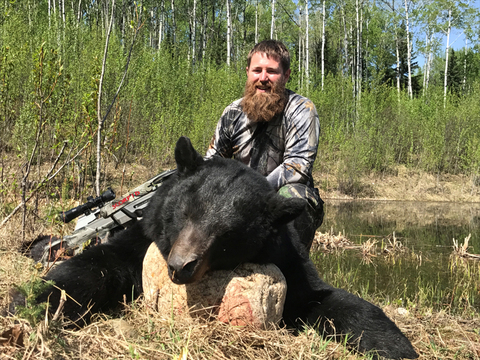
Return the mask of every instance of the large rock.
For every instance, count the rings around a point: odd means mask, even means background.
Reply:
[[[154,242],[149,248],[146,254],[143,265],[143,286],[146,303],[167,315],[188,313],[193,316],[200,316],[205,318],[216,317],[219,321],[239,326],[248,325],[264,328],[279,322],[282,316],[286,292],[286,281],[281,271],[273,264],[262,265],[254,264],[244,264],[232,271],[216,271],[208,274],[200,281],[193,284],[181,285],[176,285],[169,279],[166,263]]]

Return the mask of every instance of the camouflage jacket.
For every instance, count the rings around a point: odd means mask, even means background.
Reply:
[[[236,100],[225,109],[217,125],[214,136],[207,151],[207,157],[218,155],[227,158],[233,158],[240,161],[264,175],[272,186],[277,190],[286,185],[304,184],[307,188],[307,194],[300,196],[313,200],[315,205],[319,200],[318,192],[314,188],[312,174],[312,168],[316,157],[320,130],[318,114],[312,101],[287,89],[288,95],[288,102],[283,112],[267,123],[254,123],[249,121],[240,104],[242,99]],[[299,189],[303,193],[306,187],[302,185]]]

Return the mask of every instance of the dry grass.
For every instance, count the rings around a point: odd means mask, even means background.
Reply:
[[[285,329],[262,330],[246,327],[235,327],[214,321],[208,322],[197,318],[181,317],[172,318],[169,314],[160,314],[147,307],[140,300],[124,307],[120,319],[109,319],[102,315],[93,323],[83,329],[71,330],[64,329],[51,324],[46,326],[44,321],[33,329],[21,320],[17,321],[11,318],[0,318],[0,326],[2,333],[16,328],[16,333],[22,334],[21,346],[14,346],[14,342],[7,344],[0,342],[0,359],[118,359],[122,358],[141,359],[314,359],[357,359],[363,356],[351,353],[341,344],[327,341],[319,337],[315,331],[307,330],[295,336]],[[410,339],[422,359],[480,359],[480,319],[468,320],[451,316],[443,312],[411,312],[389,306],[383,309]]]
[[[0,359],[118,359],[122,358],[141,359],[356,359],[362,356],[350,353],[342,344],[323,340],[315,331],[305,331],[295,336],[285,329],[267,330],[230,326],[215,321],[209,322],[184,316],[172,318],[170,314],[161,314],[144,305],[141,299],[133,304],[125,305],[121,313],[114,314],[115,320],[102,314],[90,325],[82,329],[71,330],[62,328],[45,320],[32,329],[24,320],[8,317],[0,317]],[[412,341],[421,359],[480,359],[480,319],[469,316],[464,318],[452,316],[444,312],[433,312],[429,309],[405,309],[388,306],[384,308],[388,315]],[[12,284],[28,280],[36,274],[32,262],[14,251],[1,252],[0,267],[0,295],[3,305],[7,304],[6,293]]]
[[[470,203],[476,203],[480,202],[480,187],[476,178],[468,175],[436,174],[430,174],[418,169],[409,169],[402,165],[398,166],[389,173],[361,175],[358,181],[360,192],[356,194],[358,198],[367,198],[381,200],[433,201],[448,201]],[[336,166],[331,169],[325,168],[313,174],[315,183],[319,184],[321,197],[327,199],[352,199],[353,195],[343,193],[340,184],[339,179],[336,173]]]
[[[322,233],[318,231],[316,232],[311,249],[314,252],[321,251],[325,253],[330,253],[338,250],[345,249],[352,249],[360,247],[354,244],[348,239],[340,232],[336,235],[331,228],[330,232]]]
[[[389,257],[394,261],[399,257],[406,255],[406,253],[410,253],[410,249],[406,247],[396,238],[395,233],[388,235],[382,239],[381,243],[376,239],[370,237],[365,241],[360,244],[354,243],[339,232],[338,235],[334,234],[333,229],[331,231],[326,233],[316,232],[311,251],[316,252],[320,251],[324,253],[331,253],[336,251],[353,250],[359,251],[362,257],[362,263],[372,263],[372,260],[380,254]]]
[[[181,317],[172,318],[168,315],[158,313],[143,305],[139,300],[135,304],[126,306],[121,319],[100,319],[80,330],[68,330],[52,326],[46,327],[43,322],[33,330],[27,325],[21,326],[13,324],[11,320],[3,318],[1,323],[2,329],[16,327],[23,331],[23,348],[15,347],[10,344],[3,346],[4,359],[13,358],[43,359],[52,358],[75,359],[125,358],[140,359],[285,359],[326,359],[342,357],[348,357],[348,352],[341,344],[325,341],[312,331],[306,331],[298,336],[293,336],[289,331],[282,329],[264,331],[247,327],[235,327],[214,321],[208,323],[197,318]],[[2,347],[0,342],[0,352]]]
[[[123,310],[112,317],[101,315],[90,325],[81,329],[66,329],[45,320],[32,328],[25,320],[13,317],[0,316],[0,359],[180,359],[357,359],[363,357],[347,350],[344,345],[323,339],[314,331],[307,330],[295,336],[285,329],[262,330],[246,327],[233,327],[214,321],[208,323],[203,320],[161,314],[145,306],[141,299],[132,304],[124,305]],[[421,359],[480,359],[480,314],[468,314],[462,317],[451,315],[443,311],[435,312],[428,308],[416,308],[408,309],[389,306],[383,308],[387,314],[411,340]],[[18,215],[0,231],[0,309],[8,304],[8,292],[13,285],[25,282],[38,275],[32,262],[17,251],[20,247],[19,238],[20,219]],[[352,249],[364,255],[366,260],[376,256],[401,256],[405,249],[393,235],[382,240],[383,246],[379,249],[379,241],[372,238],[359,245],[353,243],[340,233],[336,235],[332,232],[324,234],[317,233],[313,248],[327,252]],[[70,228],[50,225],[37,221],[28,224],[26,237],[32,239],[42,233],[58,235],[70,232]],[[457,251],[461,254],[468,253],[468,241],[462,245],[457,245]],[[32,216],[41,217],[45,214],[41,212]],[[131,181],[138,185],[138,181]]]

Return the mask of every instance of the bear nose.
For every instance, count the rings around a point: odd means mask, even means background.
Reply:
[[[199,262],[198,259],[186,260],[175,256],[168,259],[168,268],[169,276],[172,281],[177,284],[184,284],[192,282],[195,280],[194,277],[195,271]]]

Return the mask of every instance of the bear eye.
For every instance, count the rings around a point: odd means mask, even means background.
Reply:
[[[222,237],[226,239],[231,239],[235,238],[236,232],[232,230],[228,230],[223,233]]]

